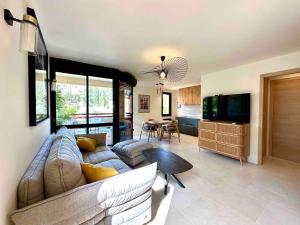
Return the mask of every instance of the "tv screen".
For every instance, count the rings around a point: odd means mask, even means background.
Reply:
[[[250,94],[239,94],[235,95],[228,95],[227,97],[227,101],[226,114],[225,116],[227,120],[232,121],[242,122],[246,123],[250,122]]]
[[[250,123],[250,94],[248,93],[246,94],[227,95],[211,96],[207,97],[203,99],[203,119],[215,120],[228,121],[242,123]]]
[[[211,97],[207,97],[203,99],[203,109],[202,113],[203,115],[203,119],[211,119],[210,116],[210,109],[211,101]]]
[[[218,119],[219,117],[219,111],[218,106],[219,100],[218,96],[215,96],[211,97],[211,115],[212,119]]]

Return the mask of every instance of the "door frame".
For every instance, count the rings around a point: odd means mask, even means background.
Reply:
[[[269,132],[271,128],[272,124],[269,122],[271,121],[270,114],[271,101],[270,100],[270,80],[281,79],[286,79],[300,76],[296,73],[300,73],[300,68],[291,69],[282,71],[268,73],[260,75],[260,84],[259,107],[259,141],[258,139],[259,144],[258,164],[263,164],[263,159],[265,156],[269,156],[270,152],[270,137]]]

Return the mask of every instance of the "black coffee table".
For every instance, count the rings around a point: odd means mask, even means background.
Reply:
[[[185,187],[181,181],[175,176],[175,174],[185,172],[193,168],[193,165],[174,153],[169,151],[167,151],[161,148],[153,148],[151,149],[145,150],[144,149],[143,154],[148,161],[152,163],[157,162],[157,166],[160,171],[165,174],[166,183],[165,186],[164,194],[166,195],[169,181],[169,177],[171,176],[177,181],[180,186],[180,187],[185,188]]]

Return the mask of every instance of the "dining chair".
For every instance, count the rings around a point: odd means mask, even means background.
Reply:
[[[161,137],[160,136],[161,140],[164,136],[164,133],[167,133],[168,135],[168,139],[170,144],[171,138],[175,132],[176,133],[177,133],[179,144],[180,142],[180,134],[178,125],[178,121],[176,120],[172,120],[170,123],[163,125],[162,124]]]
[[[148,122],[143,122],[142,127],[140,134],[140,141],[141,139],[142,133],[145,132],[148,137],[148,143],[151,136],[152,138],[152,136],[155,137],[155,132],[157,133],[157,137],[159,136],[158,134],[158,130],[157,126],[152,124]]]

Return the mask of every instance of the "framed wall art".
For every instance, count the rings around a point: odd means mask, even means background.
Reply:
[[[138,107],[139,107],[138,110],[139,113],[149,113],[150,111],[150,95],[139,95],[139,97],[138,102],[139,100]]]

